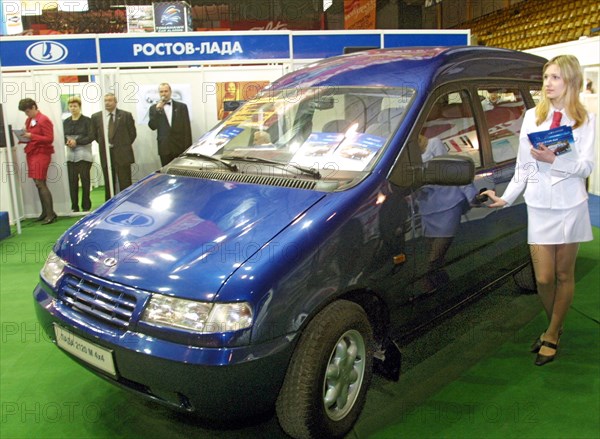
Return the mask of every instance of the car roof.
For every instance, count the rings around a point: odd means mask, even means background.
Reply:
[[[541,82],[543,66],[547,60],[536,55],[505,49],[476,46],[459,46],[455,47],[413,47],[369,50],[325,59],[311,64],[304,68],[286,75],[273,83],[269,88],[273,90],[289,88],[328,87],[334,86],[397,87],[414,87],[421,90],[431,88],[446,82],[478,78],[497,79],[507,78],[528,80]]]

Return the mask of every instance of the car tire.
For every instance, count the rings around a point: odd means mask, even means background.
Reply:
[[[310,438],[337,438],[345,436],[352,428],[363,408],[372,375],[373,341],[372,329],[367,316],[362,307],[355,303],[344,300],[339,300],[327,306],[314,317],[303,332],[293,355],[276,404],[277,417],[281,426],[286,433],[297,439]]]
[[[525,266],[513,274],[513,278],[517,286],[526,294],[533,294],[537,293],[537,286],[532,262],[528,262]]]

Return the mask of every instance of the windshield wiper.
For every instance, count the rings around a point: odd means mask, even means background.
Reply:
[[[270,164],[276,165],[280,169],[290,172],[289,167],[293,168],[299,171],[304,174],[311,176],[316,179],[320,179],[321,175],[319,171],[313,168],[303,166],[285,162],[281,162],[273,160],[258,157],[250,156],[237,156],[232,155],[228,156],[223,156],[222,159],[245,161],[250,162]]]
[[[215,162],[222,164],[231,171],[234,172],[238,172],[238,168],[235,164],[231,164],[219,158],[203,154],[197,153],[187,152],[183,154],[182,153],[181,157],[195,157]]]

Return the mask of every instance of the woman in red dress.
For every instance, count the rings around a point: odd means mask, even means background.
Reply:
[[[20,100],[18,108],[26,114],[25,131],[24,137],[28,139],[24,150],[26,155],[28,171],[28,176],[33,179],[37,189],[42,207],[42,213],[37,219],[37,221],[43,221],[42,225],[50,224],[56,221],[57,216],[53,209],[53,202],[51,193],[46,183],[47,176],[52,154],[54,153],[53,142],[54,138],[53,131],[53,125],[49,118],[40,112],[35,101],[30,98]]]

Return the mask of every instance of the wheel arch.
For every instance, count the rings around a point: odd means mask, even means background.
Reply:
[[[373,331],[374,340],[378,343],[382,343],[388,334],[388,330],[390,325],[390,315],[388,307],[382,298],[373,291],[366,289],[359,289],[347,292],[335,298],[335,300],[347,300],[356,303],[361,306],[367,315]]]

